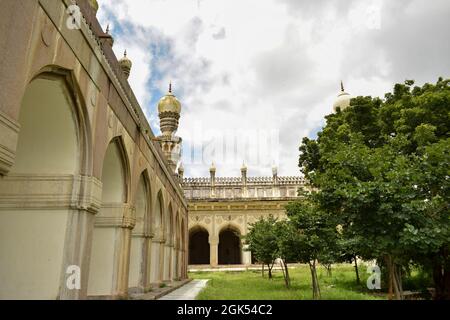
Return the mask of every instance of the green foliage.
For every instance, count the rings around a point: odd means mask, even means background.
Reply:
[[[337,241],[337,234],[336,225],[329,215],[319,209],[310,202],[300,200],[291,203],[286,206],[286,211],[290,221],[291,227],[290,235],[290,241],[293,245],[291,247],[296,250],[292,254],[296,261],[303,263],[309,263],[314,260],[318,260],[321,256],[331,251]]]
[[[389,259],[391,267],[406,266],[412,261],[435,270],[435,282],[450,298],[450,277],[444,274],[450,272],[450,217],[449,213],[450,145],[449,139],[450,111],[450,80],[440,80],[435,84],[426,84],[422,87],[413,87],[414,81],[409,80],[395,86],[393,92],[385,95],[385,100],[368,97],[358,97],[351,100],[351,107],[328,116],[326,125],[315,140],[304,139],[300,148],[301,154],[299,163],[302,171],[316,192],[309,195],[308,200],[316,205],[319,212],[328,212],[343,229],[341,241],[344,247],[366,259]],[[439,275],[437,270],[445,270]],[[401,283],[396,284],[401,290]],[[399,278],[394,271],[393,276]]]
[[[292,283],[291,288],[286,288],[283,275],[281,270],[275,270],[272,282],[260,277],[260,272],[256,270],[252,270],[244,272],[198,272],[189,274],[190,278],[197,279],[209,279],[208,285],[199,295],[196,299],[203,300],[302,300],[311,299],[310,273],[309,266],[301,265],[289,269],[291,275]],[[383,299],[384,297],[376,296],[366,288],[365,283],[369,275],[365,272],[362,273],[362,285],[356,285],[354,280],[353,267],[347,264],[335,265],[332,278],[327,276],[325,270],[318,270],[318,277],[322,291],[322,299],[327,300],[368,300]]]
[[[249,226],[249,231],[244,238],[246,245],[248,245],[248,251],[251,251],[256,260],[264,264],[269,265],[273,265],[274,260],[278,257],[278,249],[277,236],[275,230],[275,225],[277,221],[273,216],[270,216],[266,219],[262,218]]]

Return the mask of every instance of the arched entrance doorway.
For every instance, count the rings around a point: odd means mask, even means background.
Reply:
[[[209,239],[209,235],[208,231],[203,228],[196,228],[191,230],[190,234],[189,245],[189,265],[199,265],[210,264],[210,252]]]
[[[120,245],[119,241],[122,239],[119,233],[120,229],[117,224],[109,222],[119,215],[123,215],[125,202],[127,197],[127,172],[125,164],[123,145],[118,138],[109,143],[104,159],[102,173],[102,205],[100,211],[96,216],[92,239],[92,243],[88,283],[88,296],[96,298],[113,294],[117,288],[114,287],[117,277],[116,260],[117,256],[116,247],[120,249]]]
[[[42,74],[27,86],[22,102],[19,120],[21,127],[18,139],[15,163],[8,176],[0,179],[0,188],[8,201],[3,202],[0,211],[0,299],[54,299],[60,295],[61,280],[65,250],[72,250],[64,246],[69,233],[67,227],[74,211],[66,199],[71,199],[74,182],[74,178],[81,170],[83,152],[80,147],[82,135],[79,130],[77,106],[73,90],[64,77],[53,74]]]
[[[150,266],[151,264],[150,275],[150,281],[152,284],[156,284],[162,281],[161,272],[160,273],[162,261],[161,252],[161,243],[163,236],[163,223],[164,201],[162,191],[159,191],[157,195],[154,210],[152,231],[153,229],[154,236],[152,240],[151,251],[151,259]]]
[[[148,254],[149,250],[149,246],[147,233],[150,228],[150,189],[146,171],[140,177],[136,193],[135,208],[136,224],[132,232],[130,253],[129,276],[129,292],[142,292],[149,284],[148,263],[149,259]]]
[[[241,264],[241,248],[240,233],[232,228],[228,228],[221,231],[219,235],[218,257],[218,261],[219,265]]]

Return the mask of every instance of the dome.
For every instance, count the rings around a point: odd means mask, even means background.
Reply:
[[[172,89],[170,84],[169,88],[169,92],[159,101],[158,106],[158,111],[160,114],[163,113],[168,112],[180,114],[181,112],[181,104],[176,97],[172,94]]]
[[[122,57],[119,61],[119,65],[120,64],[122,68],[131,69],[132,67],[132,61],[127,57],[127,53],[125,50],[124,54],[123,59]]]
[[[129,78],[132,66],[132,61],[127,57],[127,53],[126,51],[124,52],[124,56],[123,58],[119,60],[119,64],[122,70],[122,71],[127,79]]]
[[[341,91],[333,105],[333,111],[336,112],[338,107],[339,107],[341,111],[342,111],[348,107],[350,106],[350,102],[352,98],[352,97],[349,93],[345,92],[344,87],[342,81],[341,83]]]

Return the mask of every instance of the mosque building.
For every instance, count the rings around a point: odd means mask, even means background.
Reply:
[[[123,299],[145,294],[156,288],[182,283],[188,279],[188,265],[216,267],[226,265],[250,265],[255,262],[241,238],[249,231],[249,225],[260,218],[272,215],[281,219],[285,216],[284,205],[296,199],[305,182],[301,176],[279,176],[276,166],[267,177],[253,177],[244,164],[237,177],[219,177],[215,166],[211,165],[209,177],[185,177],[181,159],[182,138],[177,135],[182,105],[173,92],[172,84],[157,106],[162,134],[155,136],[128,82],[134,66],[126,51],[119,61],[113,51],[114,40],[108,29],[104,32],[96,16],[98,5],[96,0],[17,0],[0,2],[0,51],[0,251],[0,299]],[[334,106],[335,111],[349,106],[350,96],[343,88]]]

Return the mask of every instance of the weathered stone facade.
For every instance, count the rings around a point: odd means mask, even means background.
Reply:
[[[143,292],[163,282],[187,278],[188,223],[187,204],[178,179],[155,138],[127,81],[127,77],[112,50],[112,37],[103,31],[96,19],[91,0],[77,0],[82,14],[80,29],[68,28],[70,0],[1,0],[0,5],[0,282],[0,299],[58,299],[123,298],[134,292]],[[66,285],[73,266],[81,268],[81,286],[79,290]]]
[[[245,250],[243,240],[239,237],[247,234],[249,224],[255,222],[260,218],[272,215],[278,218],[285,218],[285,205],[294,200],[298,197],[298,190],[304,186],[304,180],[300,177],[279,177],[274,167],[272,177],[247,177],[247,169],[245,165],[241,170],[241,177],[216,178],[216,170],[214,166],[210,169],[210,178],[183,178],[183,189],[188,200],[189,214],[189,256],[191,265],[208,264],[213,267],[225,264],[251,265],[252,261],[251,253]]]

